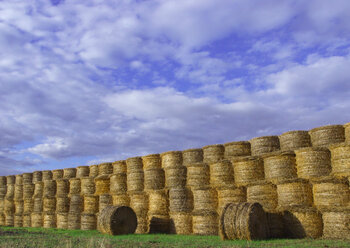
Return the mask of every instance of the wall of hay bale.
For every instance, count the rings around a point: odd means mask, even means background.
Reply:
[[[53,170],[40,171],[0,177],[0,225],[13,226],[92,230],[96,229],[99,214],[107,205],[122,206],[129,206],[135,211],[138,221],[136,233],[162,233],[208,235],[219,235],[219,218],[225,206],[229,203],[260,203],[266,214],[269,237],[274,238],[288,237],[295,238],[311,237],[341,238],[350,237],[350,192],[349,188],[350,172],[350,123],[343,125],[332,125],[315,128],[309,131],[290,131],[277,136],[266,136],[253,138],[249,141],[237,141],[181,151],[172,151],[95,165]]]

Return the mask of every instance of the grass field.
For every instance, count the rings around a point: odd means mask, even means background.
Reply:
[[[162,234],[156,235],[125,235],[117,236],[103,235],[95,231],[67,230],[36,228],[28,228],[0,227],[0,248],[29,248],[33,247],[38,248],[52,248],[56,247],[65,248],[99,248],[134,247],[149,247],[153,248],[158,247],[177,247],[181,248],[188,247],[262,247],[342,247],[350,247],[350,241],[332,240],[324,240],[320,239],[316,240],[306,239],[286,239],[248,242],[250,241],[223,241],[217,236],[196,236],[174,235],[166,235]]]

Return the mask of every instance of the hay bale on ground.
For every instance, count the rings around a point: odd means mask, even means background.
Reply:
[[[89,166],[78,166],[77,169],[76,174],[76,178],[89,177],[90,170]]]
[[[69,212],[72,213],[81,213],[83,209],[83,199],[81,195],[77,194],[73,195],[70,195],[70,199]]]
[[[113,205],[116,206],[130,206],[130,199],[128,195],[129,194],[123,193],[125,194],[113,194],[112,197]]]
[[[46,212],[55,212],[56,210],[56,197],[51,197],[47,196],[43,198],[43,211]]]
[[[24,184],[23,187],[23,199],[31,199],[33,197],[34,193],[35,185],[31,183],[29,184]]]
[[[5,216],[1,211],[0,214],[0,226],[5,226]]]
[[[247,202],[253,203],[256,202],[262,205],[263,209],[266,211],[275,211],[275,208],[276,210],[278,204],[277,189],[276,185],[269,183],[261,183],[259,184],[253,185],[248,187],[247,190]]]
[[[215,188],[226,187],[235,185],[234,184],[234,174],[232,165],[230,161],[228,160],[222,160],[216,163],[210,164],[210,185]]]
[[[149,154],[151,155],[143,156],[142,158],[143,168],[144,170],[153,169],[160,169],[161,167],[161,161],[160,154]]]
[[[127,188],[129,192],[138,191],[143,191],[144,189],[144,171],[142,170],[138,170],[136,171],[128,172],[127,175]]]
[[[57,228],[60,229],[68,229],[68,213],[58,213],[56,214],[56,218]]]
[[[23,173],[22,175],[23,179],[23,183],[24,185],[27,184],[32,184],[33,178],[33,173]]]
[[[56,185],[57,185],[55,180],[46,180],[44,181],[43,196],[47,196],[52,197],[56,195]]]
[[[18,185],[22,185],[23,183],[23,176],[21,175],[15,175],[15,184]]]
[[[110,193],[115,194],[121,193],[125,193],[127,190],[127,177],[126,173],[120,173],[116,174],[112,174],[110,177]]]
[[[126,159],[127,171],[127,173],[134,171],[136,171],[143,170],[143,166],[142,159],[141,157],[133,157]]]
[[[10,176],[6,176],[6,179],[7,185],[14,185],[16,181],[16,177],[13,175],[8,175]]]
[[[207,188],[203,188],[199,189],[194,189],[192,190],[193,194],[193,203],[194,207],[193,211],[200,212],[198,211],[203,211],[216,212],[217,205],[218,203],[217,192],[215,189]]]
[[[324,238],[337,239],[350,239],[350,211],[343,211],[339,212],[337,211],[334,211],[330,212],[324,212],[322,217],[323,219],[323,236]]]
[[[123,173],[127,173],[127,169],[126,162],[125,160],[119,160],[121,161],[116,161],[112,163],[113,169],[113,174]]]
[[[311,138],[311,142],[313,147],[326,147],[332,144],[336,143],[340,143],[345,141],[345,134],[344,127],[341,125],[325,125],[327,126],[323,126],[309,130],[309,134]]]
[[[198,235],[218,235],[218,215],[216,212],[208,211],[200,211],[198,212],[194,212],[193,211],[192,216],[193,234]]]
[[[277,184],[282,183],[288,180],[297,178],[296,162],[295,157],[295,152],[277,152],[273,152],[263,156],[264,164],[264,172],[266,181],[273,182],[271,183]]]
[[[191,190],[187,188],[173,188],[169,190],[169,210],[172,212],[179,212],[190,213],[193,209],[193,195]]]
[[[182,151],[183,165],[186,166],[191,164],[202,163],[203,163],[203,150],[200,148],[197,148],[193,149],[189,149]]]
[[[152,215],[148,217],[148,221],[149,225],[147,233],[154,234],[160,233],[167,234],[170,232],[170,220],[169,215]]]
[[[98,212],[99,208],[99,197],[94,195],[84,195],[83,198],[83,209],[84,213],[89,213],[94,214]]]
[[[12,226],[13,228],[14,224],[14,214],[12,213],[5,213],[5,226]]]
[[[57,179],[56,182],[57,187],[56,190],[56,196],[61,197],[63,196],[67,196],[69,192],[69,185],[70,187],[68,179]]]
[[[94,177],[84,177],[86,178],[81,178],[81,194],[83,195],[87,195],[94,194],[95,192],[95,186]]]
[[[39,198],[43,197],[44,187],[44,182],[39,181],[35,183],[34,184],[34,192],[33,197],[38,198]]]
[[[43,213],[43,227],[46,228],[56,228],[56,215],[55,213],[47,212],[45,213]]]
[[[24,208],[24,204],[23,200],[19,200],[14,202],[15,206],[15,214],[23,214]]]
[[[31,227],[31,217],[30,213],[26,213],[28,214],[23,214],[23,227]]]
[[[219,231],[220,236],[223,240],[227,239],[232,240],[238,239],[245,240],[259,240],[266,239],[269,235],[268,231],[269,231],[267,222],[266,215],[262,207],[259,203],[231,203],[226,205],[220,218],[220,225],[219,223],[220,233]]]
[[[169,189],[172,188],[184,187],[186,186],[186,182],[187,168],[184,166],[177,166],[175,167],[167,167],[165,170],[165,187]]]
[[[292,131],[286,132],[280,135],[279,138],[281,151],[292,151],[305,147],[311,147],[311,139],[309,134],[308,131],[304,131],[300,130],[301,131]]]
[[[68,215],[68,229],[72,230],[76,229],[80,229],[81,227],[81,213],[79,213],[69,212]]]
[[[52,170],[52,178],[53,180],[62,179],[63,177],[63,169],[55,169],[57,170]]]
[[[251,145],[251,155],[253,156],[257,156],[262,155],[267,153],[276,151],[280,150],[280,145],[279,141],[278,136],[261,136],[263,137],[258,137],[254,138],[249,141]]]
[[[95,178],[95,185],[96,189],[95,194],[97,195],[108,194],[110,190],[110,182],[109,175],[101,175]]]
[[[249,142],[247,141],[237,141],[235,142],[231,142],[224,144],[225,151],[224,153],[224,157],[227,159],[229,159],[233,157],[242,156],[250,156],[251,154],[251,146]]]
[[[24,214],[27,214],[33,212],[34,202],[35,201],[31,198],[29,199],[24,199],[23,204],[23,210]]]
[[[278,239],[276,238],[282,239],[280,238],[285,238],[285,234],[283,218],[283,213],[279,212],[267,212],[266,215],[269,231],[269,234],[268,238],[273,239]]]
[[[330,146],[331,155],[332,175],[339,178],[348,177],[350,176],[350,145],[346,143],[341,143],[339,144],[335,144]]]
[[[23,185],[19,185],[15,184],[15,188],[14,197],[15,200],[19,200],[23,199]]]
[[[33,201],[33,212],[42,212],[43,210],[43,198],[34,198]]]
[[[122,206],[109,206],[103,209],[98,218],[98,230],[102,233],[114,235],[130,234],[134,233],[138,224],[138,220],[134,211],[130,207]]]
[[[81,230],[96,230],[97,226],[97,218],[95,214],[87,213],[82,213],[81,216]]]
[[[176,167],[183,166],[182,152],[180,151],[169,151],[160,154],[161,158],[161,165],[163,169],[166,169],[170,167]]]
[[[216,145],[211,145],[205,146],[201,149],[203,149],[203,162],[207,163],[209,164],[218,162],[223,159],[224,159],[224,149],[225,151],[224,145],[220,144],[214,144]]]
[[[70,203],[70,199],[69,198],[65,196],[66,197],[57,197],[56,200],[56,212],[59,213],[67,213],[69,210]]]
[[[247,186],[255,183],[258,181],[264,180],[264,168],[263,159],[259,157],[255,156],[247,156],[245,157],[241,157],[233,158],[232,160],[234,173],[235,185],[238,186]]]
[[[113,167],[112,163],[102,163],[98,165],[98,172],[99,176],[102,175],[109,175],[113,173]]]
[[[159,169],[150,169],[144,170],[144,189],[147,190],[159,190],[164,188],[165,186],[165,173],[163,169],[161,168],[157,168]]]
[[[81,179],[79,178],[72,178],[70,179],[69,180],[69,194],[80,194],[81,192]]]
[[[76,168],[66,168],[64,169],[63,170],[63,178],[68,179],[77,177],[76,176]]]
[[[32,181],[34,184],[38,182],[41,182],[42,180],[42,171],[34,171],[33,174],[33,181]]]
[[[188,213],[174,212],[170,212],[170,233],[173,234],[179,234],[186,235],[191,234],[193,233],[192,228],[192,214]]]
[[[89,177],[95,178],[96,177],[100,174],[99,173],[98,165],[90,165],[89,168]]]
[[[156,191],[151,191],[148,193],[149,197],[149,209],[148,214],[151,215],[168,215],[169,211],[169,202],[167,194],[168,193],[164,190],[154,190]]]
[[[137,216],[137,227],[135,231],[135,234],[146,234],[148,232],[149,226],[148,217],[146,216],[140,216],[142,217]]]
[[[187,167],[187,177],[186,184],[188,187],[195,188],[205,187],[210,185],[210,170],[208,165],[204,163],[197,163],[193,164],[188,164]]]
[[[42,181],[51,180],[52,180],[53,174],[52,176],[52,171],[48,170],[44,170],[46,171],[42,171]]]
[[[6,195],[5,197],[9,199],[13,199],[15,194],[15,184],[7,184],[6,191]]]
[[[14,217],[14,227],[23,227],[23,215],[21,214],[15,214]]]
[[[149,202],[148,195],[144,192],[136,192],[129,194],[130,200],[130,206],[135,212],[137,216],[137,217],[146,216],[147,216],[148,211],[149,207]]]
[[[103,210],[106,207],[110,205],[112,205],[112,196],[109,194],[101,194],[103,195],[99,195],[99,211]]]
[[[31,227],[42,227],[43,225],[43,216],[41,212],[33,212],[31,215]]]
[[[6,176],[0,176],[0,186],[6,186],[7,183]]]

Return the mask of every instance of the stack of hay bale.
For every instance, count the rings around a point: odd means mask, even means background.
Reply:
[[[34,227],[42,227],[42,220],[43,198],[44,184],[43,179],[47,180],[51,177],[49,176],[51,171],[44,171],[46,172],[38,171],[34,171],[33,174],[34,193],[33,198],[33,209],[31,213],[31,226]]]
[[[15,189],[15,181],[16,177],[12,175],[10,176],[6,176],[7,185],[6,186],[6,193],[4,203],[5,224],[7,226],[13,226],[14,224],[14,219],[15,205],[14,201]]]
[[[33,198],[35,186],[33,183],[33,173],[24,173],[23,176],[23,227],[31,227],[31,214],[33,210]]]
[[[110,192],[112,196],[112,201],[114,206],[130,206],[130,201],[129,197],[127,193],[127,171],[126,162],[125,160],[121,160],[113,163],[113,173],[110,177]]]
[[[23,225],[23,221],[22,217],[23,213],[23,176],[21,175],[16,175],[15,178],[15,188],[14,197],[15,213],[13,219],[15,228],[16,227],[20,227]]]

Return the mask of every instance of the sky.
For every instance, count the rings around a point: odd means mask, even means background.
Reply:
[[[350,121],[350,0],[219,0],[121,0],[117,1],[47,0],[0,0],[0,176],[40,170],[48,170],[109,162],[154,153],[202,147],[206,145],[245,140],[260,136],[281,134],[293,130],[307,130],[329,124],[344,124]]]

